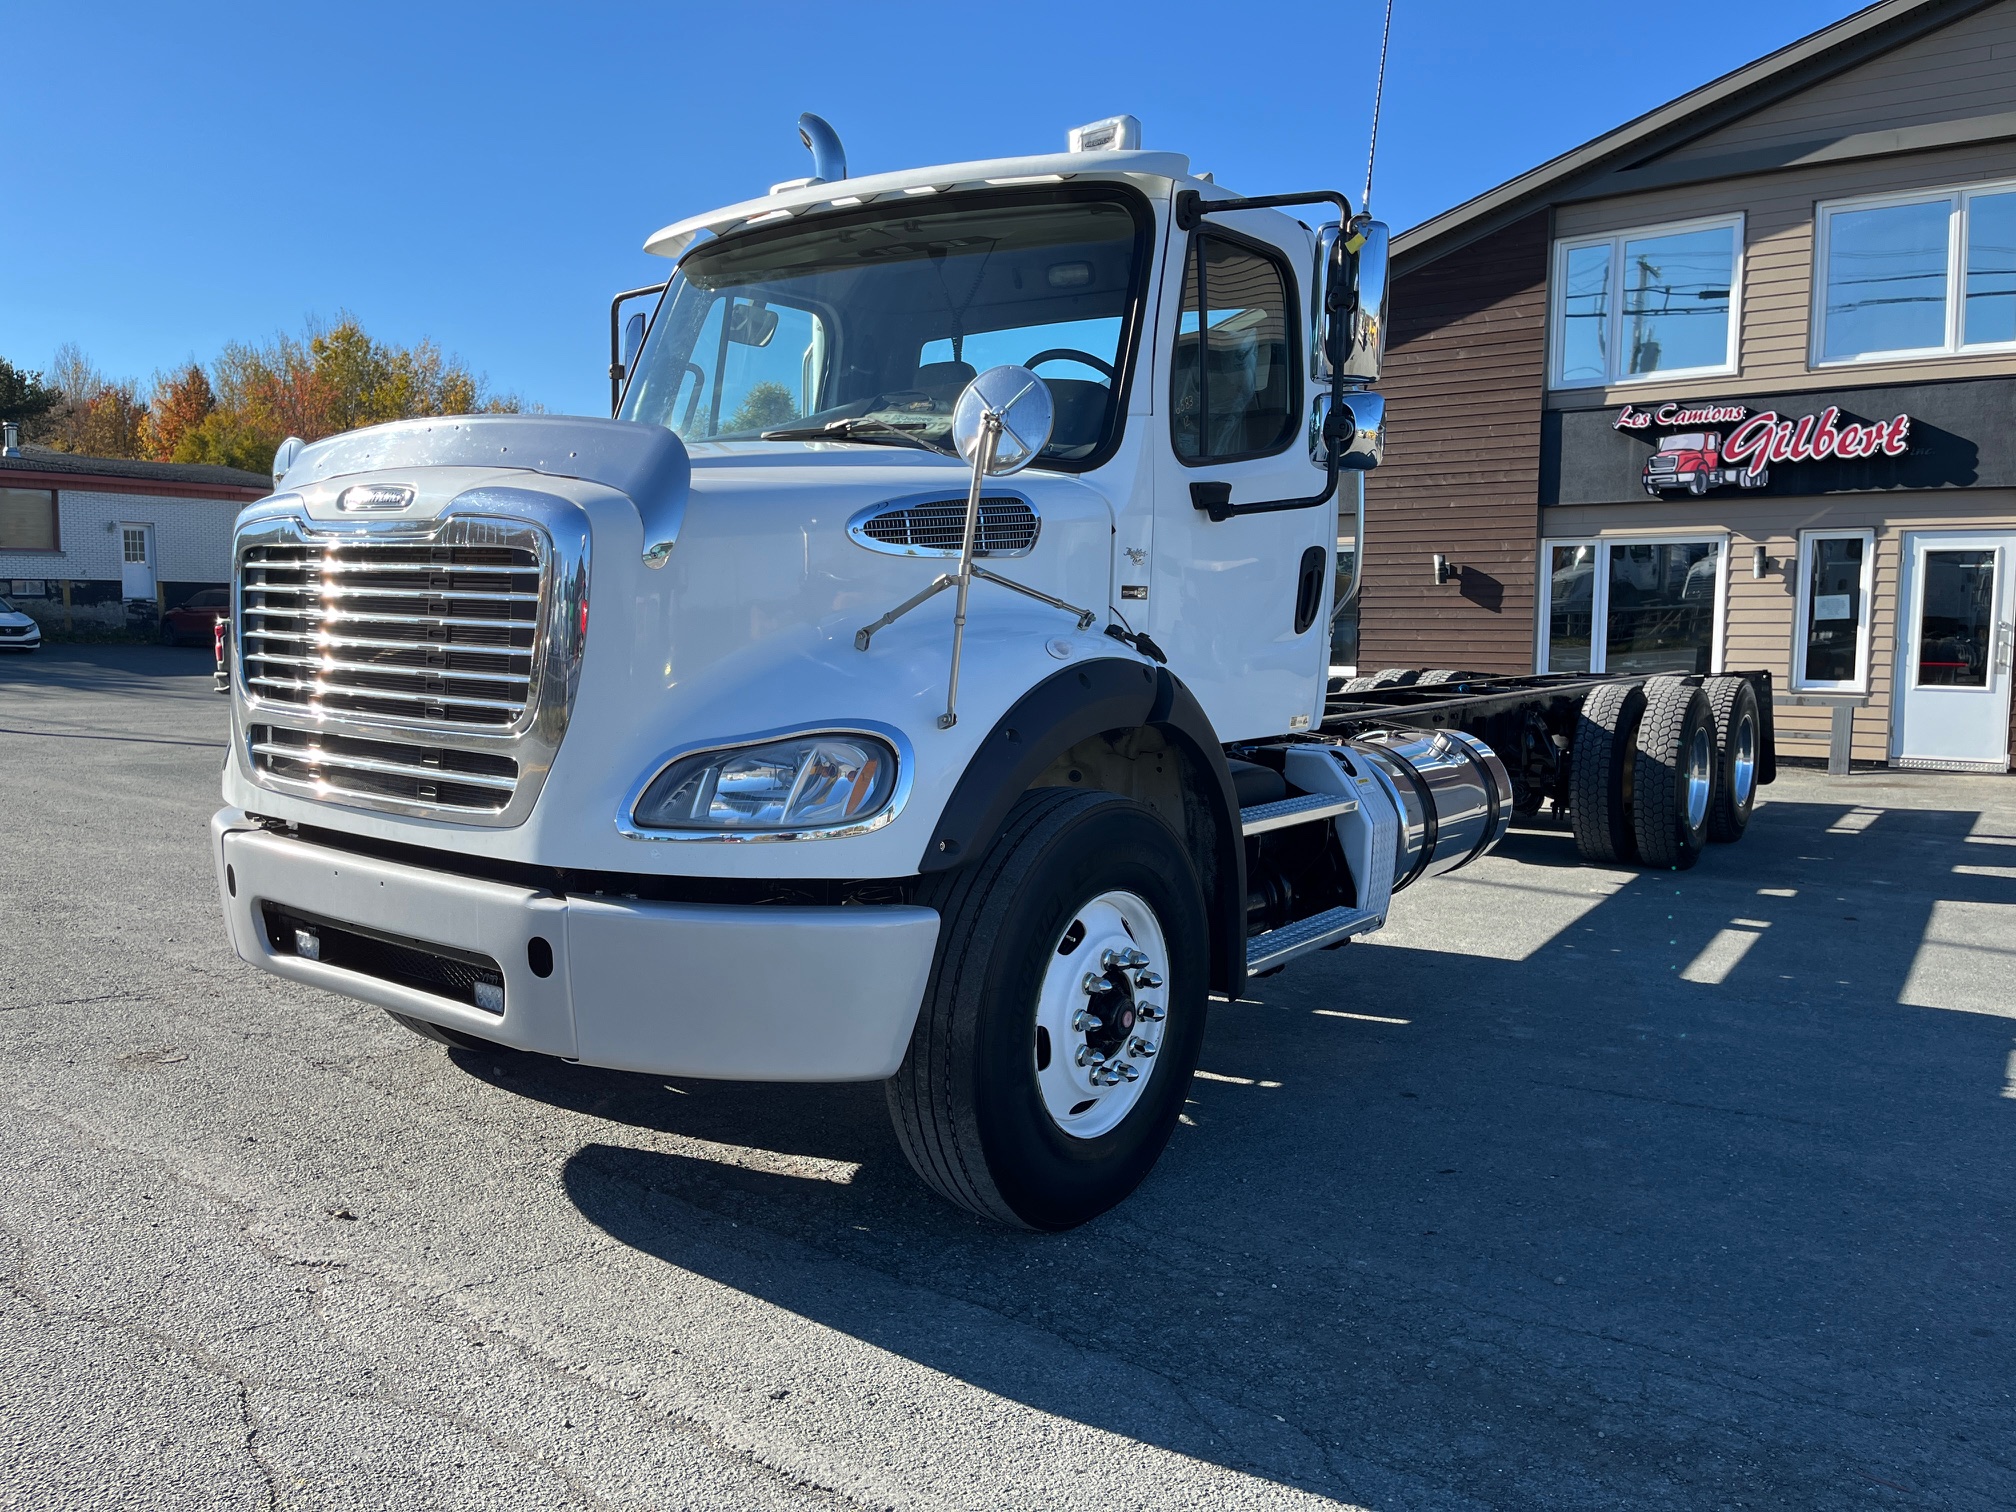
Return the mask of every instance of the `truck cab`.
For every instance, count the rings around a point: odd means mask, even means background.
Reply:
[[[1117,1202],[1149,1169],[1177,1119],[1212,993],[1236,998],[1248,974],[1380,926],[1393,890],[1487,850],[1511,815],[1507,770],[1478,739],[1322,741],[1338,536],[1384,443],[1376,379],[1384,320],[1384,229],[1329,192],[1241,200],[1119,120],[1062,153],[848,177],[832,142],[812,178],[663,228],[645,245],[674,264],[607,417],[488,416],[406,421],[281,449],[274,494],[239,518],[232,611],[233,737],[213,839],[221,901],[237,953],[260,968],[380,1005],[419,1033],[657,1074],[761,1080],[883,1080],[906,1154],[929,1185],[975,1212],[1017,1226],[1065,1228]],[[1040,388],[1048,421],[1015,464],[962,450],[961,409],[1012,435],[1004,370],[1017,405]]]

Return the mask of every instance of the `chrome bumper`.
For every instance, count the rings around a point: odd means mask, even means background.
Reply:
[[[939,922],[936,911],[907,905],[804,907],[654,903],[599,897],[564,896],[369,858],[269,833],[230,808],[212,818],[213,855],[227,928],[239,957],[269,972],[512,1047],[604,1067],[668,1075],[765,1081],[867,1081],[893,1075],[907,1045],[929,973]],[[504,977],[502,1013],[277,948],[267,935],[264,904],[342,924],[490,958]]]

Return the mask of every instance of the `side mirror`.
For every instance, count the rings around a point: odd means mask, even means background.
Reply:
[[[1369,384],[1378,382],[1383,364],[1390,290],[1390,229],[1385,223],[1358,218],[1347,227],[1334,222],[1322,226],[1317,235],[1315,286],[1324,292],[1315,309],[1311,343],[1311,378],[1328,384],[1340,365],[1345,383]]]
[[[738,303],[732,307],[728,319],[728,340],[732,343],[760,348],[768,345],[775,335],[779,324],[778,312],[756,305]]]
[[[633,369],[636,356],[645,337],[646,323],[644,314],[640,311],[630,315],[625,323],[622,347],[621,362],[626,374]]]
[[[1333,409],[1330,394],[1319,395],[1313,404],[1308,436],[1311,458],[1320,467],[1327,467],[1331,446],[1338,447],[1338,465],[1341,469],[1367,471],[1376,468],[1383,458],[1385,397],[1372,391],[1348,392],[1342,409]]]

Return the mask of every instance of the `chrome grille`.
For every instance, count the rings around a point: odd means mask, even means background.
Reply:
[[[957,498],[927,501],[873,512],[857,519],[851,529],[860,543],[915,554],[956,555],[962,546],[967,500]],[[984,556],[1020,555],[1032,549],[1040,529],[1040,521],[1031,504],[1018,496],[982,497],[976,539],[976,554]]]
[[[245,688],[258,700],[314,713],[502,731],[519,726],[529,706],[545,584],[540,555],[530,547],[495,544],[449,544],[359,538],[316,542],[272,542],[248,546],[241,561],[240,666]]]
[[[502,754],[355,737],[266,725],[252,725],[247,732],[254,770],[268,777],[311,786],[318,795],[397,801],[447,811],[500,813],[508,806],[518,784],[518,762]]]

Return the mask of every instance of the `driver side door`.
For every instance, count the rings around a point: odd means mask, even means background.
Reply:
[[[1268,211],[1208,217],[1194,233],[1172,238],[1161,306],[1160,349],[1170,352],[1165,412],[1152,437],[1156,525],[1145,603],[1119,604],[1137,629],[1147,627],[1226,741],[1282,733],[1319,721],[1328,657],[1336,503],[1212,519],[1197,499],[1228,488],[1232,505],[1308,498],[1322,491],[1327,478],[1311,459],[1307,437],[1307,297],[1295,272],[1311,263],[1311,239],[1299,224]]]

